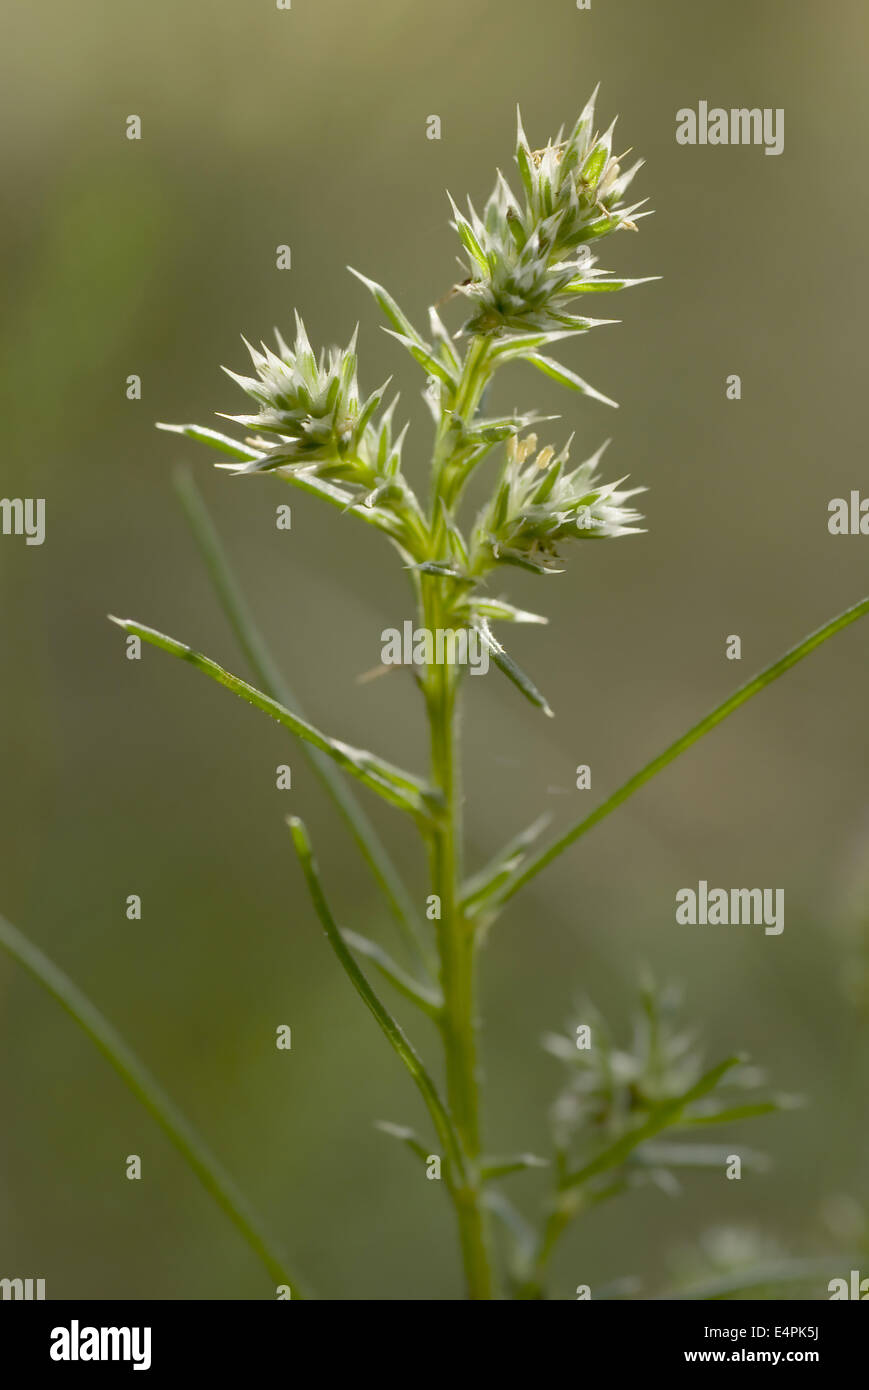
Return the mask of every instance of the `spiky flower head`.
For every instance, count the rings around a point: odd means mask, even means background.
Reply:
[[[507,442],[505,463],[498,488],[478,520],[474,536],[477,571],[502,563],[514,564],[541,573],[557,570],[558,544],[569,539],[594,539],[636,533],[641,514],[625,503],[644,488],[620,489],[620,482],[602,483],[597,476],[597,466],[606,444],[591,457],[570,471],[568,466],[570,439],[558,455],[550,445],[537,452],[537,437],[533,434]]]
[[[453,204],[454,224],[468,253],[468,279],[457,288],[477,305],[466,331],[491,334],[566,326],[580,331],[594,323],[568,312],[571,298],[583,292],[619,289],[641,281],[614,280],[597,267],[589,244],[620,228],[636,229],[635,216],[642,204],[625,205],[624,195],[643,160],[622,171],[620,157],[612,154],[613,125],[601,136],[594,130],[594,93],[566,140],[562,131],[542,149],[531,150],[519,116],[515,155],[525,196],[519,200],[501,172],[481,218],[469,202],[469,219]]]
[[[261,471],[279,467],[316,465],[318,475],[371,487],[397,469],[402,441],[392,442],[391,417],[395,402],[375,427],[374,418],[382,402],[388,382],[362,401],[357,380],[356,332],[345,349],[333,348],[315,357],[302,322],[297,313],[295,345],[290,349],[276,329],[277,353],[263,343],[261,351],[246,343],[257,375],[254,379],[223,368],[260,407],[257,414],[224,417],[257,433],[251,443],[265,454],[250,470]]]

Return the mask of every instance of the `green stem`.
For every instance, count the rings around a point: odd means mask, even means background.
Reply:
[[[492,374],[491,339],[476,335],[472,338],[463,366],[462,375],[450,409],[444,411],[436,436],[432,470],[431,515],[431,558],[439,559],[446,532],[441,509],[443,504],[452,509],[457,502],[465,479],[457,468],[462,456],[460,441],[462,427],[472,422],[479,407],[481,399]]]
[[[469,1298],[484,1301],[492,1297],[492,1281],[478,1173],[480,1133],[475,1004],[475,948],[473,928],[461,910],[459,888],[461,877],[461,793],[456,753],[457,673],[447,664],[431,664],[426,677],[425,690],[431,745],[432,782],[442,795],[446,812],[429,837],[432,893],[439,899],[438,943],[443,1004],[440,1021],[445,1054],[448,1102],[467,1161],[465,1181],[453,1192]],[[444,623],[439,580],[424,577],[423,617],[427,629],[434,632]]]
[[[477,1160],[480,1152],[479,1088],[477,1065],[474,932],[461,907],[461,795],[456,732],[458,673],[447,665],[430,664],[423,683],[430,734],[432,784],[441,794],[445,808],[441,820],[430,829],[429,848],[432,893],[439,900],[438,947],[443,1005],[440,1021],[446,1064],[447,1100],[467,1159],[465,1181],[451,1193],[456,1210],[468,1295],[473,1300],[489,1300],[494,1292]],[[472,421],[491,372],[488,340],[477,335],[471,340],[451,410],[443,414],[434,447],[430,526],[430,556],[439,559],[447,539],[443,508],[453,504],[456,490],[455,466],[462,453],[458,429]],[[422,575],[420,587],[420,607],[424,627],[433,634],[450,626],[449,590],[439,578]]]
[[[9,922],[0,916],[0,945],[52,995],[91,1039],[131,1091],[150,1113],[192,1169],[205,1189],[230,1219],[276,1283],[288,1286],[294,1299],[304,1298],[299,1286],[289,1275],[282,1253],[277,1251],[263,1232],[245,1200],[196,1132],[110,1023],[64,972]]]

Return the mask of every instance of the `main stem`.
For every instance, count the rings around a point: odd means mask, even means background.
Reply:
[[[456,1176],[452,1191],[457,1217],[468,1296],[475,1301],[493,1298],[493,1284],[479,1176],[480,1132],[476,1026],[474,932],[460,905],[462,818],[457,726],[459,671],[447,663],[431,662],[425,675],[424,688],[430,733],[432,783],[443,793],[444,813],[429,837],[432,892],[439,902],[438,947],[443,1005],[440,1020],[445,1056],[448,1103],[465,1158],[464,1173]],[[444,506],[450,507],[455,483],[448,476],[461,448],[461,427],[473,420],[490,373],[488,341],[474,337],[467,355],[451,412],[444,412],[437,434],[433,463],[430,527],[431,559],[442,559],[446,540]],[[422,574],[420,595],[423,625],[431,635],[453,626],[447,593],[450,581]]]
[[[492,1281],[477,1172],[480,1149],[479,1096],[477,1069],[474,935],[458,901],[461,869],[461,794],[457,752],[457,671],[447,664],[431,664],[428,669],[425,691],[430,731],[432,780],[444,796],[444,817],[430,838],[431,891],[439,900],[438,941],[443,1008],[440,1021],[445,1053],[448,1102],[466,1159],[465,1174],[457,1179],[453,1192],[456,1209],[468,1295],[476,1301],[492,1298]],[[439,592],[441,581],[425,577],[423,606],[425,626],[433,633],[444,625]]]

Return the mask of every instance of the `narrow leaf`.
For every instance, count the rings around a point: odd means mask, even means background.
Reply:
[[[612,407],[618,408],[618,403],[602,394],[571,370],[554,360],[536,353],[530,353],[527,359],[542,372],[559,383],[577,391]]]
[[[418,1158],[425,1164],[430,1156],[426,1147],[413,1130],[408,1127],[385,1121],[378,1121],[375,1126],[378,1130],[399,1140]]]
[[[399,334],[421,347],[427,347],[425,341],[417,331],[392,296],[379,284],[351,267],[346,267],[354,277],[364,284],[375,299],[388,321]]]
[[[324,894],[307,832],[302,821],[290,816],[288,823],[316,913],[332,948],[354,987],[374,1017],[390,1044],[411,1075],[430,1113],[434,1126],[457,1177],[464,1174],[464,1160],[451,1120],[438,1092],[421,1059],[399,1024],[380,1000],[357,964],[333,918]]]
[[[484,273],[489,272],[489,263],[485,253],[470,223],[457,206],[449,193],[447,195],[450,202],[454,217],[453,225],[466,249]]]
[[[437,377],[450,387],[455,388],[457,384],[456,374],[438,358],[434,355],[426,344],[418,342],[404,334],[391,329],[383,330],[402,344],[429,375]]]
[[[567,339],[583,332],[596,321],[583,320],[581,325],[569,330],[565,329],[513,335],[497,341],[490,351],[490,355],[493,361],[500,364],[516,359],[528,357],[542,347]]]
[[[398,991],[431,1017],[436,1018],[442,1009],[443,1001],[439,993],[417,982],[396,963],[380,945],[353,931],[344,929],[342,933],[344,941],[358,954],[364,956],[372,962],[380,972]]]
[[[538,819],[504,846],[486,866],[467,880],[462,890],[461,903],[463,912],[473,916],[482,908],[500,885],[515,871],[527,850],[552,819],[547,813]]]
[[[114,617],[109,618],[124,630],[190,664],[271,717],[295,734],[332,758],[337,764],[392,804],[428,821],[437,798],[417,779],[369,753],[328,737],[270,697],[224,669],[202,654],[170,637],[133,620]]]
[[[482,1196],[482,1204],[502,1226],[509,1239],[511,1247],[511,1257],[510,1261],[514,1282],[525,1280],[533,1263],[537,1241],[536,1231],[500,1189],[489,1187]]]
[[[258,450],[211,429],[193,424],[171,424],[158,422],[156,428],[164,431],[178,434],[205,444],[238,460],[250,461],[264,457],[267,450]]]
[[[564,293],[572,294],[616,291],[661,279],[660,275],[633,279],[587,279],[583,277],[568,283],[564,288]]]
[[[549,717],[554,717],[554,713],[545,698],[524,671],[517,665],[491,633],[486,622],[482,622],[476,625],[476,629],[481,635],[495,664],[532,704],[543,711]]]
[[[728,1106],[717,1109],[712,1108],[707,1111],[684,1116],[680,1126],[703,1126],[729,1123],[749,1118],[753,1118],[795,1107],[795,1098],[782,1097],[759,1102]]]

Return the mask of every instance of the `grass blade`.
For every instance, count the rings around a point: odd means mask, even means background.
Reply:
[[[498,896],[498,904],[502,905],[563,852],[625,802],[662,770],[755,695],[779,678],[823,643],[869,612],[869,596],[852,606],[807,637],[778,660],[742,686],[626,782],[592,813],[574,826],[552,845],[534,857],[510,882]]]
[[[190,472],[184,469],[176,471],[175,486],[195,541],[199,549],[223,611],[258,682],[265,692],[285,707],[301,714],[298,701],[284,679],[256,625],[230,566],[215,526]],[[419,961],[430,969],[429,959],[416,924],[416,910],[399,873],[363,807],[325,754],[309,744],[302,744],[305,754],[336,805],[381,889],[410,948]]]
[[[415,815],[429,823],[438,798],[422,782],[372,754],[330,738],[265,694],[185,644],[131,619],[122,619],[109,615],[111,620],[124,630],[190,664],[271,717],[302,739],[329,756],[341,767],[392,804]]]
[[[354,987],[376,1020],[387,1039],[410,1073],[424,1100],[456,1178],[461,1180],[464,1170],[462,1154],[447,1110],[421,1059],[401,1027],[378,997],[353,957],[332,915],[324,894],[306,828],[298,817],[288,817],[288,823],[316,913],[332,948]]]
[[[288,1272],[284,1258],[263,1233],[255,1214],[194,1129],[110,1023],[64,972],[10,923],[0,916],[0,944],[66,1011],[91,1039],[131,1091],[150,1113],[194,1172],[205,1189],[235,1226],[276,1283],[289,1286],[294,1299],[304,1298],[299,1285]]]

